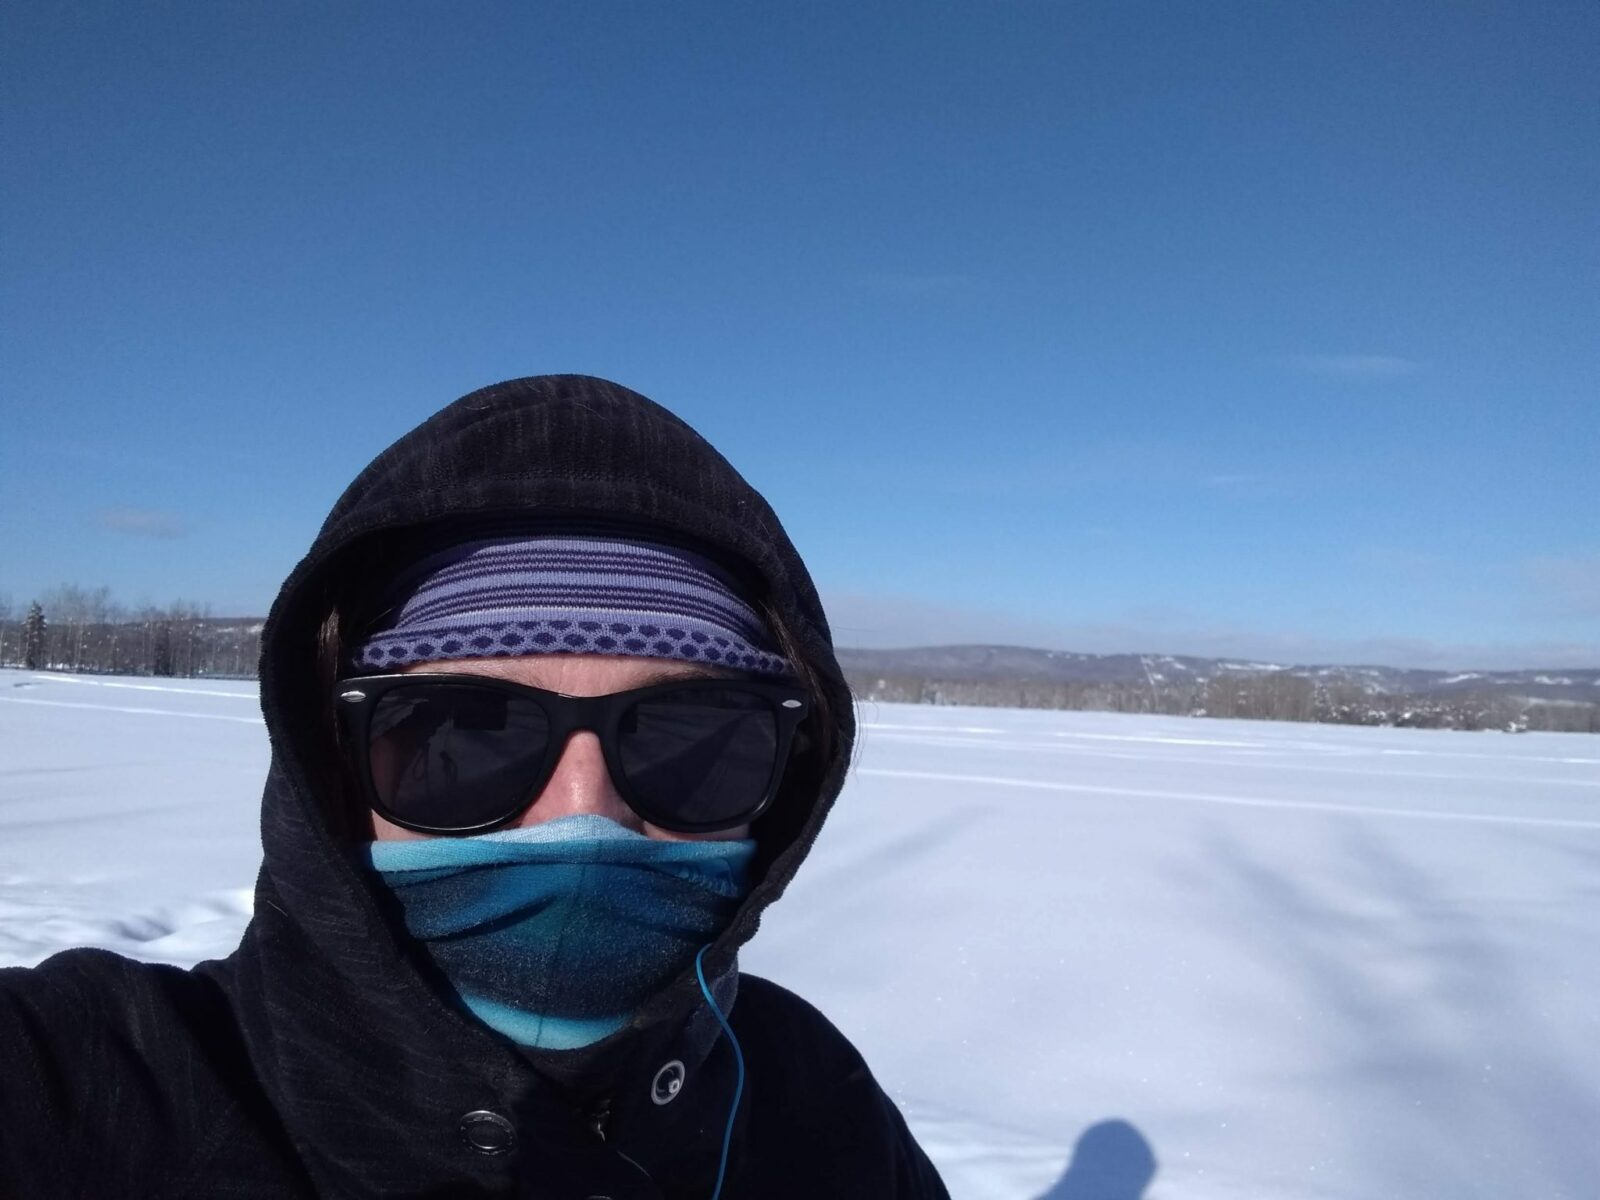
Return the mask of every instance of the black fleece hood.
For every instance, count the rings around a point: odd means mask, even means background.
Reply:
[[[683,421],[639,394],[597,378],[564,375],[519,379],[484,388],[449,405],[382,452],[345,490],[272,608],[263,636],[260,696],[273,751],[261,818],[264,853],[254,920],[230,965],[238,991],[252,998],[240,1013],[249,1054],[308,1169],[331,1191],[358,1180],[365,1190],[403,1189],[422,1161],[437,1160],[461,1113],[484,1109],[537,1123],[551,1139],[583,1142],[575,1114],[670,1047],[681,1057],[704,1056],[716,1032],[691,968],[651,999],[626,1029],[582,1051],[532,1051],[512,1045],[457,1009],[412,950],[380,895],[353,860],[331,758],[330,681],[318,665],[330,613],[353,586],[404,567],[420,550],[461,525],[598,515],[667,532],[736,571],[815,692],[830,727],[811,730],[810,749],[793,761],[770,817],[758,824],[758,881],[705,959],[719,998],[733,1002],[734,958],[805,858],[842,785],[855,737],[852,707],[819,600],[804,565],[772,510],[723,457]]]

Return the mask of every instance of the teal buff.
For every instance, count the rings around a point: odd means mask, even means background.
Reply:
[[[645,1000],[690,966],[698,949],[723,931],[748,889],[747,871],[755,849],[754,840],[668,841],[650,838],[597,815],[573,815],[535,825],[474,836],[374,842],[363,847],[363,856],[400,903],[407,931],[420,943],[470,1011],[490,1027],[524,1045],[560,1050],[586,1046],[622,1028]]]

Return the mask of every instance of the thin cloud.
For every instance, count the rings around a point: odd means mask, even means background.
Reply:
[[[1288,356],[1285,361],[1291,368],[1307,373],[1358,378],[1383,378],[1404,376],[1420,371],[1423,365],[1420,361],[1404,357],[1378,354],[1315,354]]]
[[[1053,623],[1006,614],[935,603],[905,596],[841,591],[825,594],[826,609],[835,642],[842,647],[867,648],[893,648],[953,644],[1007,644],[1053,648],[1062,630]]]
[[[131,508],[116,508],[102,511],[97,515],[96,522],[102,529],[129,536],[162,539],[173,539],[187,536],[188,530],[186,522],[175,514],[160,511]]]
[[[1600,554],[1537,557],[1525,564],[1524,571],[1534,588],[1539,606],[1567,617],[1600,618]]]

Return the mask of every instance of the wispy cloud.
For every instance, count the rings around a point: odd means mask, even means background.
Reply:
[[[823,595],[835,642],[842,647],[886,648],[968,643],[1009,644],[1053,648],[1061,633],[1060,627],[1048,621],[930,602],[908,596],[831,590]]]
[[[1284,360],[1286,365],[1296,370],[1313,374],[1375,379],[1408,375],[1420,371],[1424,364],[1417,360],[1393,355],[1356,353],[1352,354],[1304,354],[1287,356]]]
[[[1600,553],[1565,556],[1545,556],[1532,559],[1524,565],[1524,571],[1535,591],[1535,597],[1540,607],[1566,617],[1600,618]]]
[[[96,517],[96,523],[102,528],[113,532],[130,536],[169,539],[184,537],[188,531],[186,522],[175,514],[165,512],[132,508],[116,508],[101,511]]]

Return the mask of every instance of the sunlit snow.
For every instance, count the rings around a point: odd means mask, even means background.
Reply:
[[[1179,1198],[1594,1197],[1600,1162],[1600,737],[1349,728],[1071,713],[866,705],[856,772],[807,865],[744,956],[744,965],[810,997],[860,1046],[961,1200],[1172,1200]],[[245,924],[259,851],[255,820],[268,751],[251,684],[90,679],[0,670],[0,965],[29,964],[75,944],[184,964],[229,951]]]

